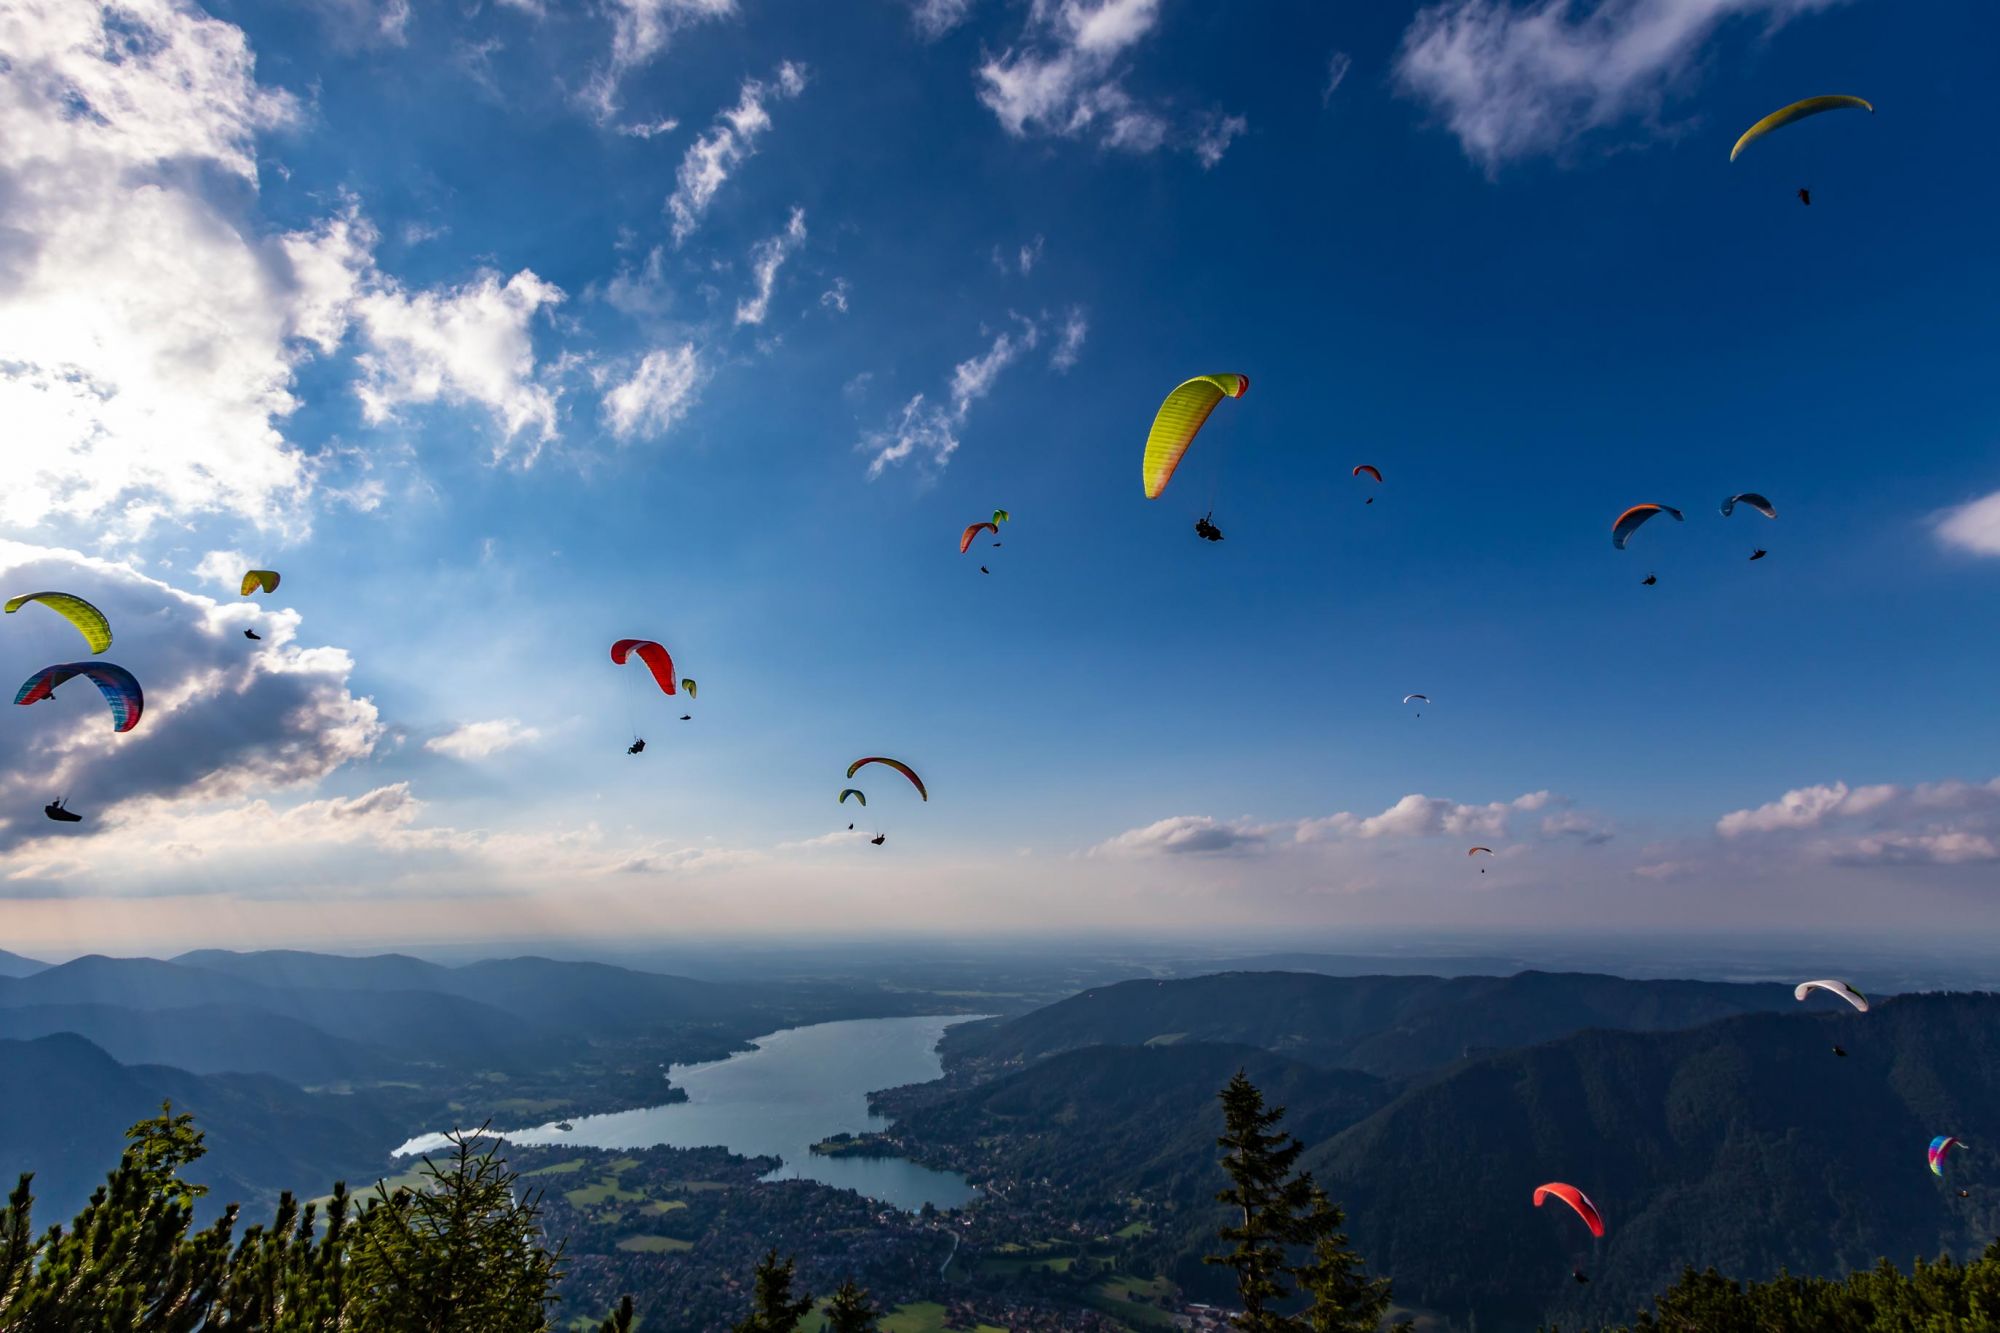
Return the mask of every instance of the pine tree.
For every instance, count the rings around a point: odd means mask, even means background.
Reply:
[[[825,1309],[825,1333],[877,1333],[877,1321],[882,1313],[873,1305],[868,1292],[849,1279],[836,1288]]]
[[[793,1333],[798,1323],[813,1307],[813,1298],[807,1292],[793,1293],[795,1262],[791,1259],[779,1260],[777,1249],[770,1248],[756,1266],[752,1311],[746,1319],[733,1326],[733,1333]]]
[[[517,1194],[518,1177],[499,1156],[501,1141],[487,1138],[482,1130],[449,1135],[453,1154],[441,1165],[426,1156],[421,1169],[427,1179],[422,1187],[389,1192],[382,1184],[359,1223],[348,1280],[352,1327],[360,1333],[422,1329],[429,1333],[537,1333],[549,1327],[548,1311],[561,1270],[561,1247],[548,1248],[540,1230],[540,1192]]]
[[[1344,1213],[1315,1186],[1310,1210],[1301,1224],[1311,1238],[1312,1251],[1309,1261],[1290,1270],[1302,1290],[1312,1299],[1301,1317],[1312,1333],[1377,1333],[1391,1300],[1391,1282],[1388,1278],[1369,1279],[1362,1259],[1351,1250],[1347,1234],[1343,1233]],[[1406,1320],[1394,1326],[1399,1331],[1410,1327]]]
[[[1239,1210],[1239,1221],[1220,1229],[1218,1238],[1235,1246],[1227,1255],[1206,1255],[1203,1262],[1233,1269],[1243,1310],[1235,1325],[1249,1333],[1290,1333],[1302,1326],[1274,1309],[1293,1293],[1287,1284],[1289,1247],[1312,1241],[1304,1224],[1318,1192],[1309,1175],[1291,1175],[1303,1144],[1275,1127],[1285,1114],[1282,1107],[1266,1109],[1261,1091],[1239,1070],[1220,1094],[1226,1128],[1216,1144],[1226,1151],[1221,1163],[1232,1184],[1217,1194],[1217,1201]]]

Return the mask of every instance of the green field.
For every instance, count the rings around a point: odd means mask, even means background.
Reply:
[[[616,1248],[625,1252],[648,1253],[671,1253],[687,1251],[693,1248],[692,1242],[665,1236],[643,1235],[622,1238],[616,1242]]]
[[[624,1189],[617,1174],[609,1174],[602,1177],[594,1184],[565,1192],[564,1198],[574,1207],[585,1208],[597,1206],[610,1202],[636,1202],[644,1200],[646,1196],[643,1192]]]

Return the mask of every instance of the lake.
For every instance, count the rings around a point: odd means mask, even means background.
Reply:
[[[937,1079],[943,1071],[936,1048],[945,1028],[974,1019],[955,1015],[840,1021],[782,1030],[755,1039],[754,1048],[715,1062],[670,1067],[670,1081],[688,1094],[686,1102],[571,1119],[572,1131],[560,1132],[551,1125],[506,1132],[504,1137],[520,1144],[570,1144],[609,1149],[720,1146],[739,1154],[781,1156],[783,1165],[764,1179],[808,1178],[913,1212],[928,1202],[943,1210],[971,1201],[977,1192],[960,1174],[933,1170],[899,1158],[826,1158],[810,1154],[810,1145],[840,1132],[859,1133],[883,1129],[892,1122],[869,1112],[865,1095],[872,1090]],[[433,1134],[403,1144],[398,1154],[435,1150],[444,1140]]]

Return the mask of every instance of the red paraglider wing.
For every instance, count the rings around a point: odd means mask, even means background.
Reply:
[[[1533,1199],[1534,1205],[1539,1208],[1546,1198],[1552,1196],[1560,1199],[1574,1209],[1587,1225],[1594,1237],[1601,1238],[1606,1234],[1606,1227],[1602,1216],[1594,1204],[1576,1187],[1560,1182],[1551,1182],[1535,1188]]]
[[[672,695],[677,692],[675,667],[667,650],[658,642],[633,639],[624,639],[616,642],[611,649],[611,659],[615,664],[624,665],[635,651],[643,663],[648,667],[664,694]]]
[[[979,522],[970,525],[965,529],[961,537],[960,548],[961,555],[966,552],[974,539],[982,530],[993,532],[997,537],[998,533],[998,527],[993,522]]]

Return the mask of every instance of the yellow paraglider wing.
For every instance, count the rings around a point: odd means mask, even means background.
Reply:
[[[1158,498],[1172,477],[1185,452],[1217,404],[1224,398],[1241,398],[1248,390],[1248,377],[1240,374],[1200,375],[1181,384],[1168,395],[1158,411],[1148,434],[1142,465],[1142,481],[1146,498]]]
[[[1729,160],[1734,161],[1747,145],[1768,134],[1802,119],[1833,110],[1850,108],[1874,111],[1873,105],[1858,96],[1844,95],[1825,95],[1804,99],[1777,110],[1761,119],[1744,132],[1732,148]]]
[[[282,578],[278,572],[270,570],[250,570],[244,575],[240,589],[240,595],[248,597],[255,590],[260,589],[267,594],[275,592]]]
[[[29,602],[39,602],[66,619],[84,636],[93,654],[101,654],[109,648],[113,640],[107,618],[93,605],[81,598],[61,592],[43,591],[14,597],[4,604],[4,612],[10,615]]]

